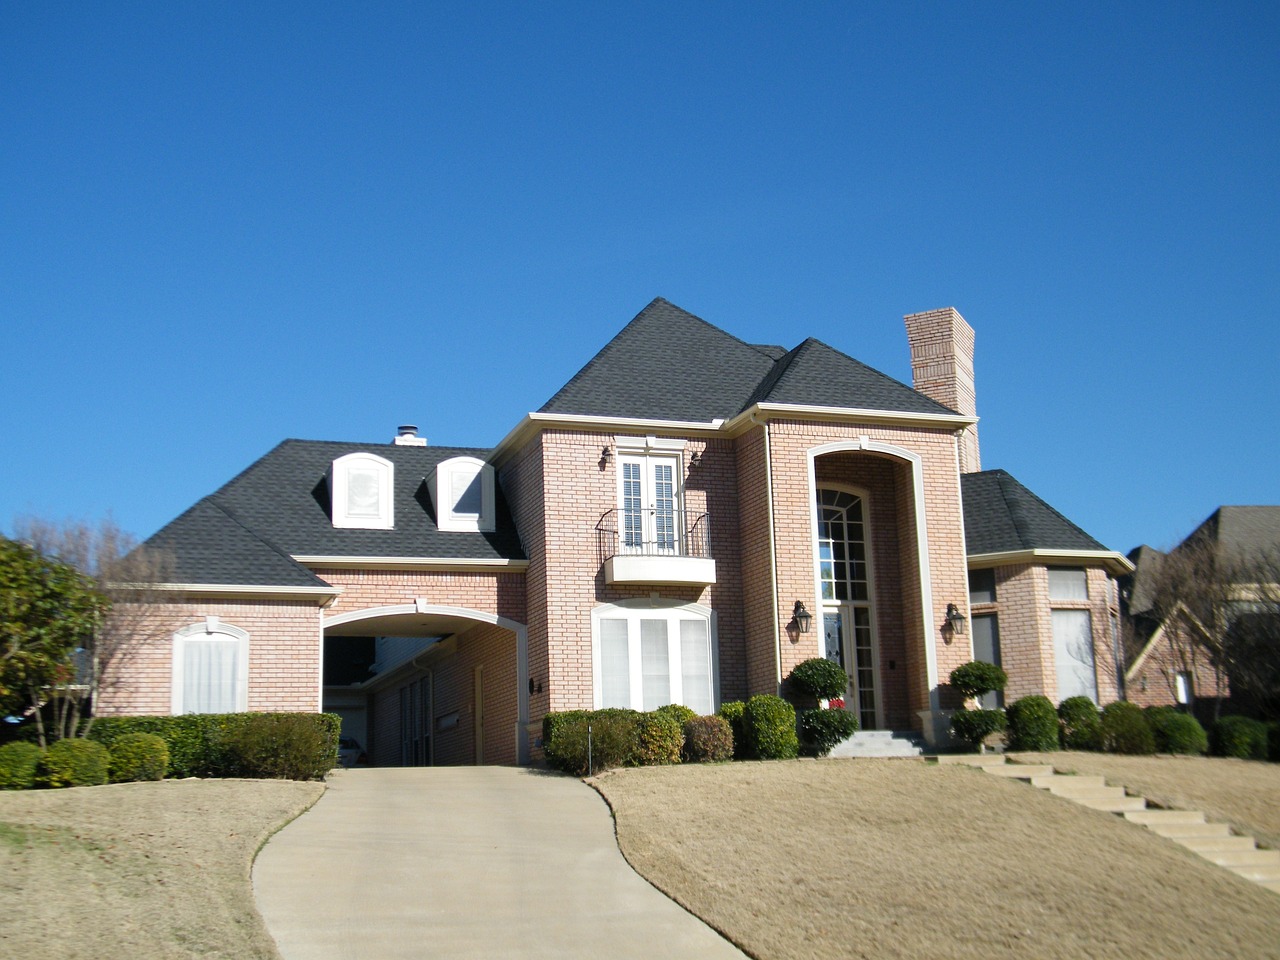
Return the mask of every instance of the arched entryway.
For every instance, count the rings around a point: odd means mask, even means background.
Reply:
[[[526,625],[486,611],[417,601],[412,603],[366,608],[326,618],[323,622],[326,674],[322,679],[323,707],[344,716],[344,727],[364,732],[363,746],[370,762],[380,766],[483,764],[525,764],[529,762],[527,639]]]

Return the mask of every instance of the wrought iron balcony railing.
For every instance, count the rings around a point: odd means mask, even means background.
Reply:
[[[602,516],[596,527],[600,563],[617,556],[684,557],[710,559],[708,520],[706,513],[691,514],[681,510],[661,508],[650,508],[639,510],[610,510]]]

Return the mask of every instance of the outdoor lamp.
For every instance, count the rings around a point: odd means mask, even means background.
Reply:
[[[948,603],[946,610],[946,620],[947,624],[956,635],[965,635],[967,628],[967,623],[965,618],[955,603]]]
[[[798,627],[800,633],[805,634],[809,633],[812,623],[813,616],[806,609],[802,601],[796,600],[793,610],[793,617]]]

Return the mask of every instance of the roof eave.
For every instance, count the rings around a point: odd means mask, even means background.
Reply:
[[[903,425],[957,431],[976,424],[980,418],[958,414],[914,412],[764,402],[755,404],[724,423],[724,430],[732,435],[741,432],[751,424],[773,419],[803,419],[833,421],[854,420],[858,422],[888,425]]]
[[[529,560],[501,558],[447,558],[413,557],[350,556],[296,555],[291,558],[311,569],[324,568],[328,569],[427,570],[443,572],[473,572],[479,570],[493,570],[501,572],[524,572],[529,566]]]
[[[125,591],[136,591],[141,594],[157,592],[220,599],[260,599],[264,596],[283,600],[307,600],[315,602],[321,607],[327,606],[343,592],[340,587],[324,586],[307,587],[302,586],[251,584],[169,583],[144,584],[140,583],[116,583],[108,586]]]
[[[1125,556],[1115,551],[1097,550],[1036,548],[1021,550],[971,554],[966,558],[969,569],[983,569],[1022,563],[1042,565],[1057,563],[1076,565],[1104,566],[1108,571],[1118,576],[1133,572],[1134,566]]]

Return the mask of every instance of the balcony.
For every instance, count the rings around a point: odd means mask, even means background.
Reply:
[[[710,556],[707,514],[689,515],[683,511],[659,508],[635,511],[612,510],[602,516],[596,527],[599,556],[607,584],[697,585],[705,586],[716,582],[715,562]]]

